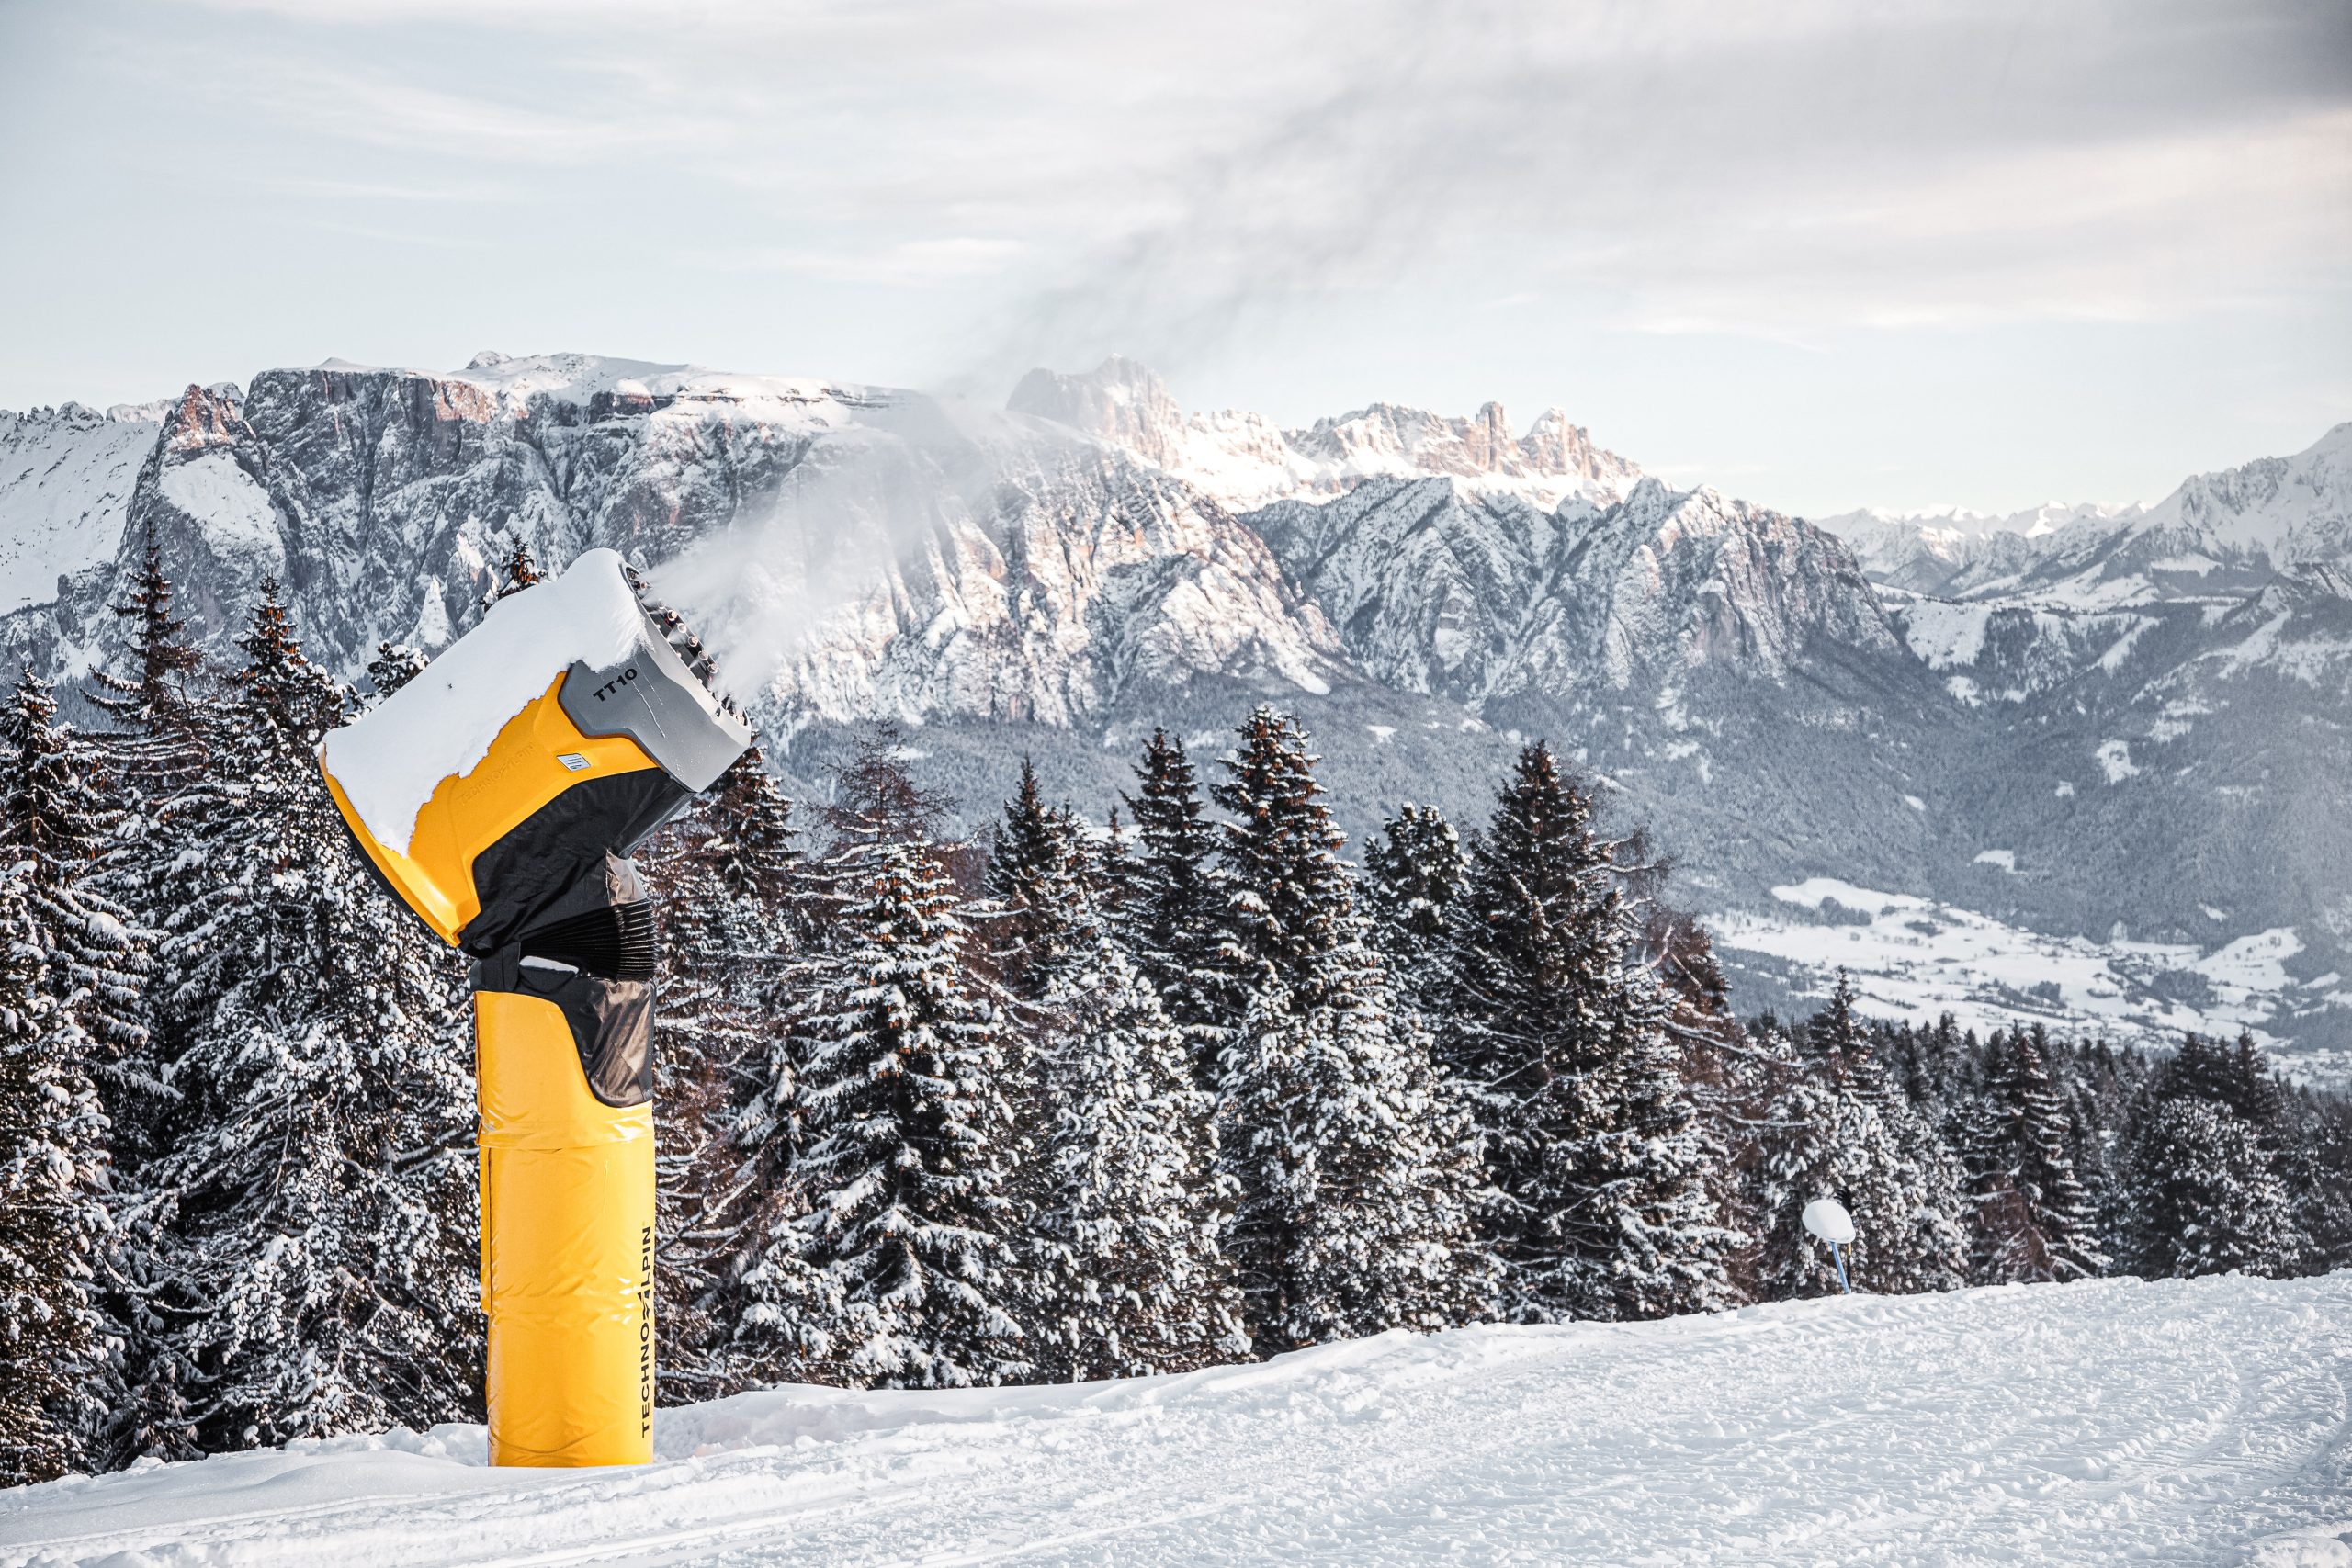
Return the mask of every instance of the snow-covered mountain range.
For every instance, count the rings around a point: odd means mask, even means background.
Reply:
[[[2033,941],[2141,942],[2189,960],[2109,964],[2081,985],[2171,988],[2165,1021],[2247,1021],[2309,1059],[2352,1036],[2352,424],[2301,454],[2194,479],[2151,509],[2049,509],[2013,519],[1799,519],[1703,488],[1676,491],[1551,411],[1521,431],[1493,403],[1463,419],[1380,403],[1295,429],[1250,413],[1187,413],[1147,368],[1115,358],[1086,376],[1033,372],[1001,412],[881,388],[571,355],[484,356],[449,374],[324,364],[99,415],[73,406],[0,417],[0,645],[68,682],[119,653],[124,628],[108,610],[151,528],[203,637],[220,645],[266,574],[283,581],[314,652],[356,676],[380,638],[439,648],[470,622],[493,563],[520,537],[548,564],[605,545],[641,563],[705,634],[795,787],[814,788],[847,727],[880,714],[908,722],[939,780],[985,812],[1025,753],[1052,784],[1099,815],[1155,722],[1210,748],[1261,695],[1295,706],[1317,734],[1337,802],[1359,833],[1400,799],[1430,800],[1475,823],[1519,738],[1542,735],[1575,756],[1677,859],[1687,900],[1758,922],[1831,927],[1845,916],[1773,893],[1825,877],[1962,910]],[[2195,955],[2257,936],[2281,953],[2278,984],[2258,1007],[2201,992]],[[1999,1006],[2063,1022],[2118,1016],[2008,968]],[[1803,942],[1728,949],[1753,998],[1813,984],[1788,957]]]

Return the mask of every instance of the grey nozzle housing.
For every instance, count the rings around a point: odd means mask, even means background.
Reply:
[[[708,788],[749,746],[752,736],[746,723],[725,712],[647,615],[639,649],[611,667],[594,668],[576,660],[563,681],[558,700],[582,734],[593,737],[625,735],[635,740],[665,773],[695,794]]]

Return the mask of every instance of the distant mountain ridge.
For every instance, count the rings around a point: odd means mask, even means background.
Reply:
[[[2302,452],[2191,477],[2154,506],[2052,503],[2004,517],[1948,510],[1905,513],[1862,511],[1812,519],[1818,525],[1849,541],[1872,581],[1912,592],[1955,598],[2027,596],[2076,607],[2110,607],[2215,591],[2243,591],[2304,566],[2352,566],[2352,423],[2339,423]]]
[[[1519,738],[1544,735],[1574,758],[1678,859],[1681,896],[1707,908],[1781,908],[1771,889],[1831,876],[2059,933],[2206,945],[2289,931],[2294,949],[2267,1030],[2279,1040],[2351,1039],[2352,893],[2352,617],[2342,426],[2307,452],[2196,479],[2144,513],[2034,513],[2023,530],[1988,526],[1898,560],[1851,518],[1838,532],[1709,489],[1672,490],[1551,410],[1520,433],[1493,403],[1466,419],[1379,403],[1295,429],[1248,413],[1187,414],[1148,369],[1115,358],[1086,376],[1033,372],[1000,412],[895,389],[569,355],[482,356],[455,373],[327,365],[271,371],[117,417],[58,409],[0,420],[0,648],[69,682],[119,655],[124,629],[108,609],[151,527],[200,636],[223,648],[264,575],[282,581],[311,649],[353,678],[382,638],[437,649],[470,623],[495,561],[519,538],[550,566],[603,545],[639,561],[705,635],[795,788],[816,790],[845,729],[876,715],[905,720],[942,781],[983,811],[1021,754],[1089,810],[1114,799],[1138,738],[1156,723],[1212,749],[1248,704],[1267,697],[1297,709],[1317,736],[1336,802],[1359,834],[1400,798],[1431,801],[1474,824]]]
[[[1085,376],[1034,369],[1014,388],[1008,409],[1068,425],[1150,461],[1228,507],[1246,511],[1278,500],[1339,494],[1367,479],[1450,476],[1482,492],[1517,495],[1546,509],[1575,494],[1594,500],[1616,499],[1641,475],[1634,464],[1600,447],[1557,407],[1545,410],[1523,436],[1515,436],[1500,404],[1489,401],[1467,420],[1383,402],[1299,429],[1283,430],[1260,414],[1232,412],[1187,415],[1150,369],[1115,355]]]

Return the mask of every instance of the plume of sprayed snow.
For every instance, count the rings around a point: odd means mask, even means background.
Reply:
[[[785,685],[823,692],[859,687],[870,678],[873,658],[895,634],[949,635],[952,625],[910,626],[910,613],[933,584],[953,580],[948,559],[957,552],[981,548],[1001,512],[1006,486],[1022,484],[1023,470],[1080,444],[1079,437],[951,400],[913,393],[890,393],[861,411],[856,426],[792,467],[767,506],[741,508],[727,528],[705,536],[648,576],[688,617],[740,699],[755,705]]]

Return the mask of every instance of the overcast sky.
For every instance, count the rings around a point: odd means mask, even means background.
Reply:
[[[2352,4],[1977,1],[1958,4],[1826,3],[1102,4],[1097,0],[711,0],[667,6],[582,0],[0,0],[0,407],[136,400],[325,356],[446,369],[480,351],[577,350],[952,390],[996,403],[1029,364],[1080,369],[1117,350],[1159,367],[1188,407],[1248,406],[1297,423],[1384,399],[1463,412],[1498,398],[1521,426],[1551,403],[1651,470],[1797,511],[2156,498],[2186,473],[2301,448],[2352,412]]]

